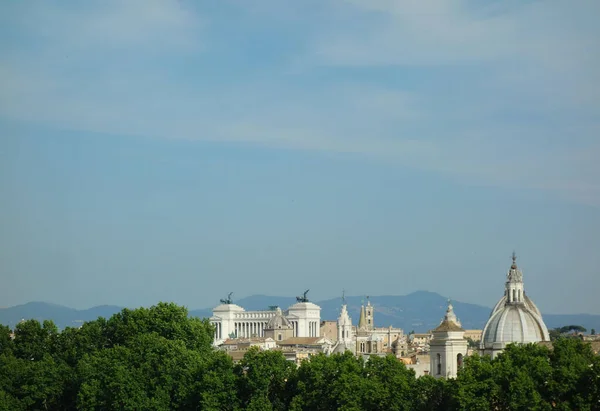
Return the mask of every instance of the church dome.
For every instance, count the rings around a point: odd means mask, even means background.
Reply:
[[[287,318],[283,314],[281,309],[277,306],[275,315],[270,319],[266,326],[266,329],[270,329],[272,330],[279,329],[283,329],[292,328],[291,324]]]
[[[482,340],[483,348],[504,348],[507,344],[515,342],[522,343],[545,341],[549,340],[548,332],[546,327],[541,318],[523,305],[506,305],[491,316],[487,323],[483,333]]]
[[[508,272],[504,295],[495,306],[484,328],[480,348],[484,350],[501,351],[510,343],[530,343],[542,341],[549,341],[549,333],[539,310],[530,298],[524,292],[522,272],[518,268],[516,264],[516,257],[513,253],[513,263]]]

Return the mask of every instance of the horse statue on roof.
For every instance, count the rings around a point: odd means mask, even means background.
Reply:
[[[303,294],[303,296],[302,297],[298,296],[296,298],[298,303],[299,302],[309,302],[308,297],[307,299],[307,295],[309,291],[308,288]]]
[[[227,297],[226,299],[220,299],[220,302],[223,304],[233,304],[233,301],[231,297],[233,294],[233,292],[230,292]]]

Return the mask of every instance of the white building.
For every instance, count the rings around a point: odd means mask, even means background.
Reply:
[[[541,313],[530,298],[525,294],[522,271],[516,266],[516,257],[513,252],[513,262],[508,272],[504,295],[495,306],[484,328],[480,344],[481,353],[496,357],[509,343],[531,343],[550,340],[547,328],[543,321]]]
[[[333,349],[333,353],[343,353],[348,350],[354,354],[356,351],[356,343],[353,326],[348,312],[346,303],[344,298],[343,303],[337,323],[337,342]]]
[[[228,338],[240,338],[261,337],[265,336],[265,330],[270,320],[277,315],[276,309],[271,310],[249,311],[235,304],[229,299],[221,300],[222,304],[213,309],[213,315],[210,319],[211,324],[215,327],[214,343],[218,345]],[[289,307],[284,313],[285,317],[293,327],[293,337],[319,337],[320,317],[321,308],[315,304],[308,301],[305,292],[304,297],[297,297],[298,302]]]
[[[465,331],[461,326],[460,322],[454,313],[452,304],[449,303],[444,319],[439,326],[432,331],[432,337],[429,343],[430,351],[430,375],[436,378],[456,378],[458,370],[463,365],[463,360],[467,353],[468,343],[464,336]]]

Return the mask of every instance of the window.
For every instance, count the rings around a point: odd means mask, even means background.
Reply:
[[[278,335],[278,340],[281,341],[282,339],[282,335],[280,332]]]
[[[463,356],[460,352],[457,356],[457,370],[462,368],[463,366]]]
[[[436,357],[437,371],[437,375],[441,375],[442,366],[441,361],[441,354],[438,353]]]

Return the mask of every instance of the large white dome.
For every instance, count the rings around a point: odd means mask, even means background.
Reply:
[[[504,296],[498,302],[494,308],[484,328],[480,346],[483,351],[494,356],[505,348],[509,343],[530,343],[542,341],[549,341],[549,334],[540,312],[531,299],[524,292],[522,272],[516,267],[516,258],[513,253],[513,263],[508,272]]]
[[[522,343],[545,341],[549,340],[548,331],[542,319],[523,305],[516,305],[506,305],[492,315],[485,326],[482,338],[482,348],[486,349],[503,349],[507,344],[515,342]]]

